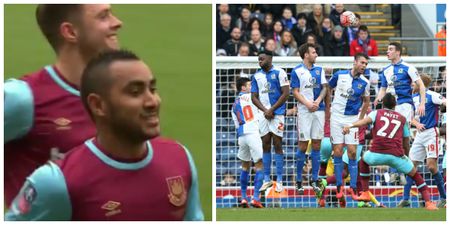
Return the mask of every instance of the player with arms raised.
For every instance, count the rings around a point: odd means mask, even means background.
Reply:
[[[241,196],[241,207],[248,208],[247,192],[247,188],[249,176],[249,172],[251,165],[251,159],[255,164],[256,171],[254,181],[254,195],[251,201],[251,205],[256,208],[263,208],[259,196],[259,189],[261,188],[263,180],[262,145],[262,141],[259,135],[259,131],[256,109],[251,100],[251,96],[250,92],[251,88],[251,80],[242,76],[236,82],[236,87],[239,94],[232,107],[232,117],[236,127],[237,131],[239,147],[238,157],[242,162],[242,168],[240,176]]]
[[[392,93],[397,99],[397,105],[395,110],[400,113],[406,118],[409,124],[414,116],[414,114],[411,83],[414,82],[418,87],[421,99],[425,99],[425,88],[423,83],[418,74],[417,69],[413,66],[405,62],[401,59],[402,47],[400,43],[396,42],[393,42],[388,45],[387,54],[388,59],[391,61],[391,65],[384,68],[380,73],[381,87],[374,103],[376,106],[386,93]],[[420,101],[417,111],[420,116],[425,116],[425,101]]]
[[[312,174],[311,185],[316,195],[320,198],[324,185],[320,184],[318,178],[320,163],[320,156],[321,142],[324,135],[325,111],[325,105],[323,101],[327,93],[328,85],[325,77],[325,73],[323,68],[314,64],[318,55],[313,44],[306,43],[300,46],[299,51],[303,63],[295,67],[291,73],[291,85],[294,97],[298,102],[297,128],[298,132],[298,149],[296,155],[297,164],[296,167],[296,189],[299,194],[303,196],[304,190],[302,186],[302,174],[306,156],[306,152],[310,139],[311,141]],[[321,180],[320,182],[325,182]]]
[[[275,148],[275,157],[277,181],[275,189],[276,192],[282,192],[283,188],[282,180],[284,160],[282,145],[282,141],[284,126],[284,117],[286,110],[286,102],[289,95],[289,81],[286,72],[282,69],[272,65],[273,52],[267,51],[259,53],[258,58],[259,66],[262,68],[256,72],[252,78],[251,90],[252,94],[252,101],[257,108],[262,111],[263,114],[259,120],[260,133],[263,144],[263,156],[264,178],[264,183],[260,190],[263,191],[272,186],[272,182],[270,178],[271,166],[272,162],[271,151],[272,140]]]
[[[426,203],[426,210],[439,210],[436,206],[430,199],[430,193],[427,185],[415,168],[411,160],[406,156],[409,151],[409,128],[405,117],[394,110],[396,103],[396,97],[388,92],[383,98],[383,109],[372,111],[369,116],[344,127],[342,131],[344,134],[348,134],[352,128],[372,124],[372,134],[373,138],[370,150],[365,153],[359,163],[362,189],[363,193],[359,196],[359,200],[366,201],[370,200],[369,192],[370,166],[383,165],[387,165],[409,176],[414,180]]]
[[[334,155],[334,163],[337,191],[336,198],[341,199],[343,195],[343,186],[342,177],[343,165],[342,158],[344,145],[347,145],[347,152],[349,160],[348,167],[350,175],[350,191],[353,199],[357,200],[357,178],[358,168],[356,156],[357,145],[359,144],[358,129],[352,128],[349,133],[343,134],[341,129],[345,126],[358,120],[358,112],[359,114],[359,119],[363,119],[370,104],[370,82],[362,75],[367,67],[369,58],[365,53],[357,53],[354,57],[354,64],[352,70],[345,70],[337,71],[329,81],[330,88],[335,88],[334,97],[331,108],[331,119],[330,124],[331,140],[333,145]]]
[[[423,73],[420,77],[426,88],[425,115],[417,119],[419,120],[413,119],[411,123],[417,128],[417,132],[409,154],[410,159],[414,162],[415,167],[426,158],[426,164],[428,169],[431,173],[439,192],[441,200],[438,205],[442,208],[446,203],[446,196],[443,178],[440,172],[437,164],[437,160],[439,156],[439,133],[438,122],[440,107],[442,105],[446,106],[446,99],[437,93],[427,89],[432,81],[431,77]],[[413,181],[410,177],[407,177],[407,183],[404,187],[403,200],[398,205],[398,207],[406,207],[410,205],[409,197],[411,188]],[[413,88],[414,95],[413,96],[415,107],[418,108],[421,101],[420,100],[419,89],[418,85],[414,83]]]

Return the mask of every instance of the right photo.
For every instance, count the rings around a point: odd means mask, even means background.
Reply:
[[[216,221],[446,221],[446,4],[216,4],[216,110],[215,137],[216,163],[215,167]]]

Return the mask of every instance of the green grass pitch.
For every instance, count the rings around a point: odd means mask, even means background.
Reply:
[[[158,90],[162,98],[161,118],[163,135],[177,140],[184,144],[192,153],[195,159],[199,176],[201,200],[206,220],[211,220],[212,188],[212,131],[212,33],[212,5],[198,5],[112,5],[113,12],[123,21],[123,27],[119,34],[121,46],[135,52],[150,65],[158,81]],[[44,66],[53,63],[55,58],[52,50],[40,32],[34,18],[35,5],[4,5],[4,79],[15,77],[38,70]]]
[[[217,217],[217,221],[446,221],[446,213],[445,209],[440,209],[437,211],[428,211],[422,208],[347,208],[343,209],[339,208],[324,208],[282,209],[252,209],[248,209],[235,208],[231,209],[217,209],[216,213]]]

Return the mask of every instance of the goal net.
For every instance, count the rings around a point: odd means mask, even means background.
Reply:
[[[237,157],[238,146],[236,132],[231,116],[231,107],[237,95],[235,84],[236,78],[242,76],[251,77],[259,67],[256,57],[216,57],[216,119],[215,123],[216,135],[215,139],[216,147],[216,204],[218,208],[238,207],[240,199],[240,188],[239,179],[241,168],[241,163]],[[287,104],[288,114],[285,119],[285,128],[283,140],[284,164],[283,184],[286,190],[280,194],[267,190],[263,199],[267,207],[282,207],[287,208],[310,207],[318,207],[316,198],[308,183],[311,173],[311,164],[309,159],[305,163],[303,183],[306,190],[304,195],[300,196],[295,193],[295,154],[297,146],[296,112],[289,116],[289,110],[294,108],[296,102],[291,93]],[[403,197],[403,186],[406,182],[405,176],[386,166],[371,167],[370,189],[377,199],[388,207],[395,207]],[[419,72],[428,74],[434,78],[430,88],[446,97],[445,74],[445,68],[446,64],[445,57],[403,57],[404,61],[415,66]],[[336,70],[351,69],[353,64],[353,57],[318,57],[316,64],[325,68],[327,80]],[[300,57],[273,57],[273,64],[284,69],[287,73],[290,81],[290,71],[302,61]],[[436,201],[439,200],[439,195],[431,174],[423,163],[418,169],[430,187],[432,199]],[[391,62],[384,57],[372,57],[369,61],[368,68],[376,74]],[[335,196],[335,187],[330,184],[327,188],[326,207],[339,207]],[[418,207],[422,205],[420,195],[414,184],[411,190],[412,207]],[[439,168],[442,173],[442,157],[445,150],[445,138],[440,137],[440,147]],[[247,195],[252,197],[253,187],[254,169],[252,167]],[[371,100],[372,104],[378,90],[378,85],[374,82],[371,86]],[[357,203],[347,194],[347,207],[356,207]],[[275,177],[275,162],[273,162],[271,175]],[[367,150],[367,140],[363,150]],[[345,188],[348,188],[348,181]]]

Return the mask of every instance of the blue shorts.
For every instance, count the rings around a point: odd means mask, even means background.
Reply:
[[[343,151],[343,155],[342,158],[343,162],[347,164],[348,166],[349,162],[349,158],[347,152],[347,147],[344,147]],[[357,148],[357,150],[356,157],[358,163],[361,158],[361,154],[363,146],[362,145],[358,145]]]
[[[413,170],[414,166],[411,160],[406,156],[399,157],[389,154],[374,153],[374,152],[367,151],[364,155],[364,161],[371,166],[382,165],[387,165],[393,168],[402,173],[407,174],[411,172]]]

